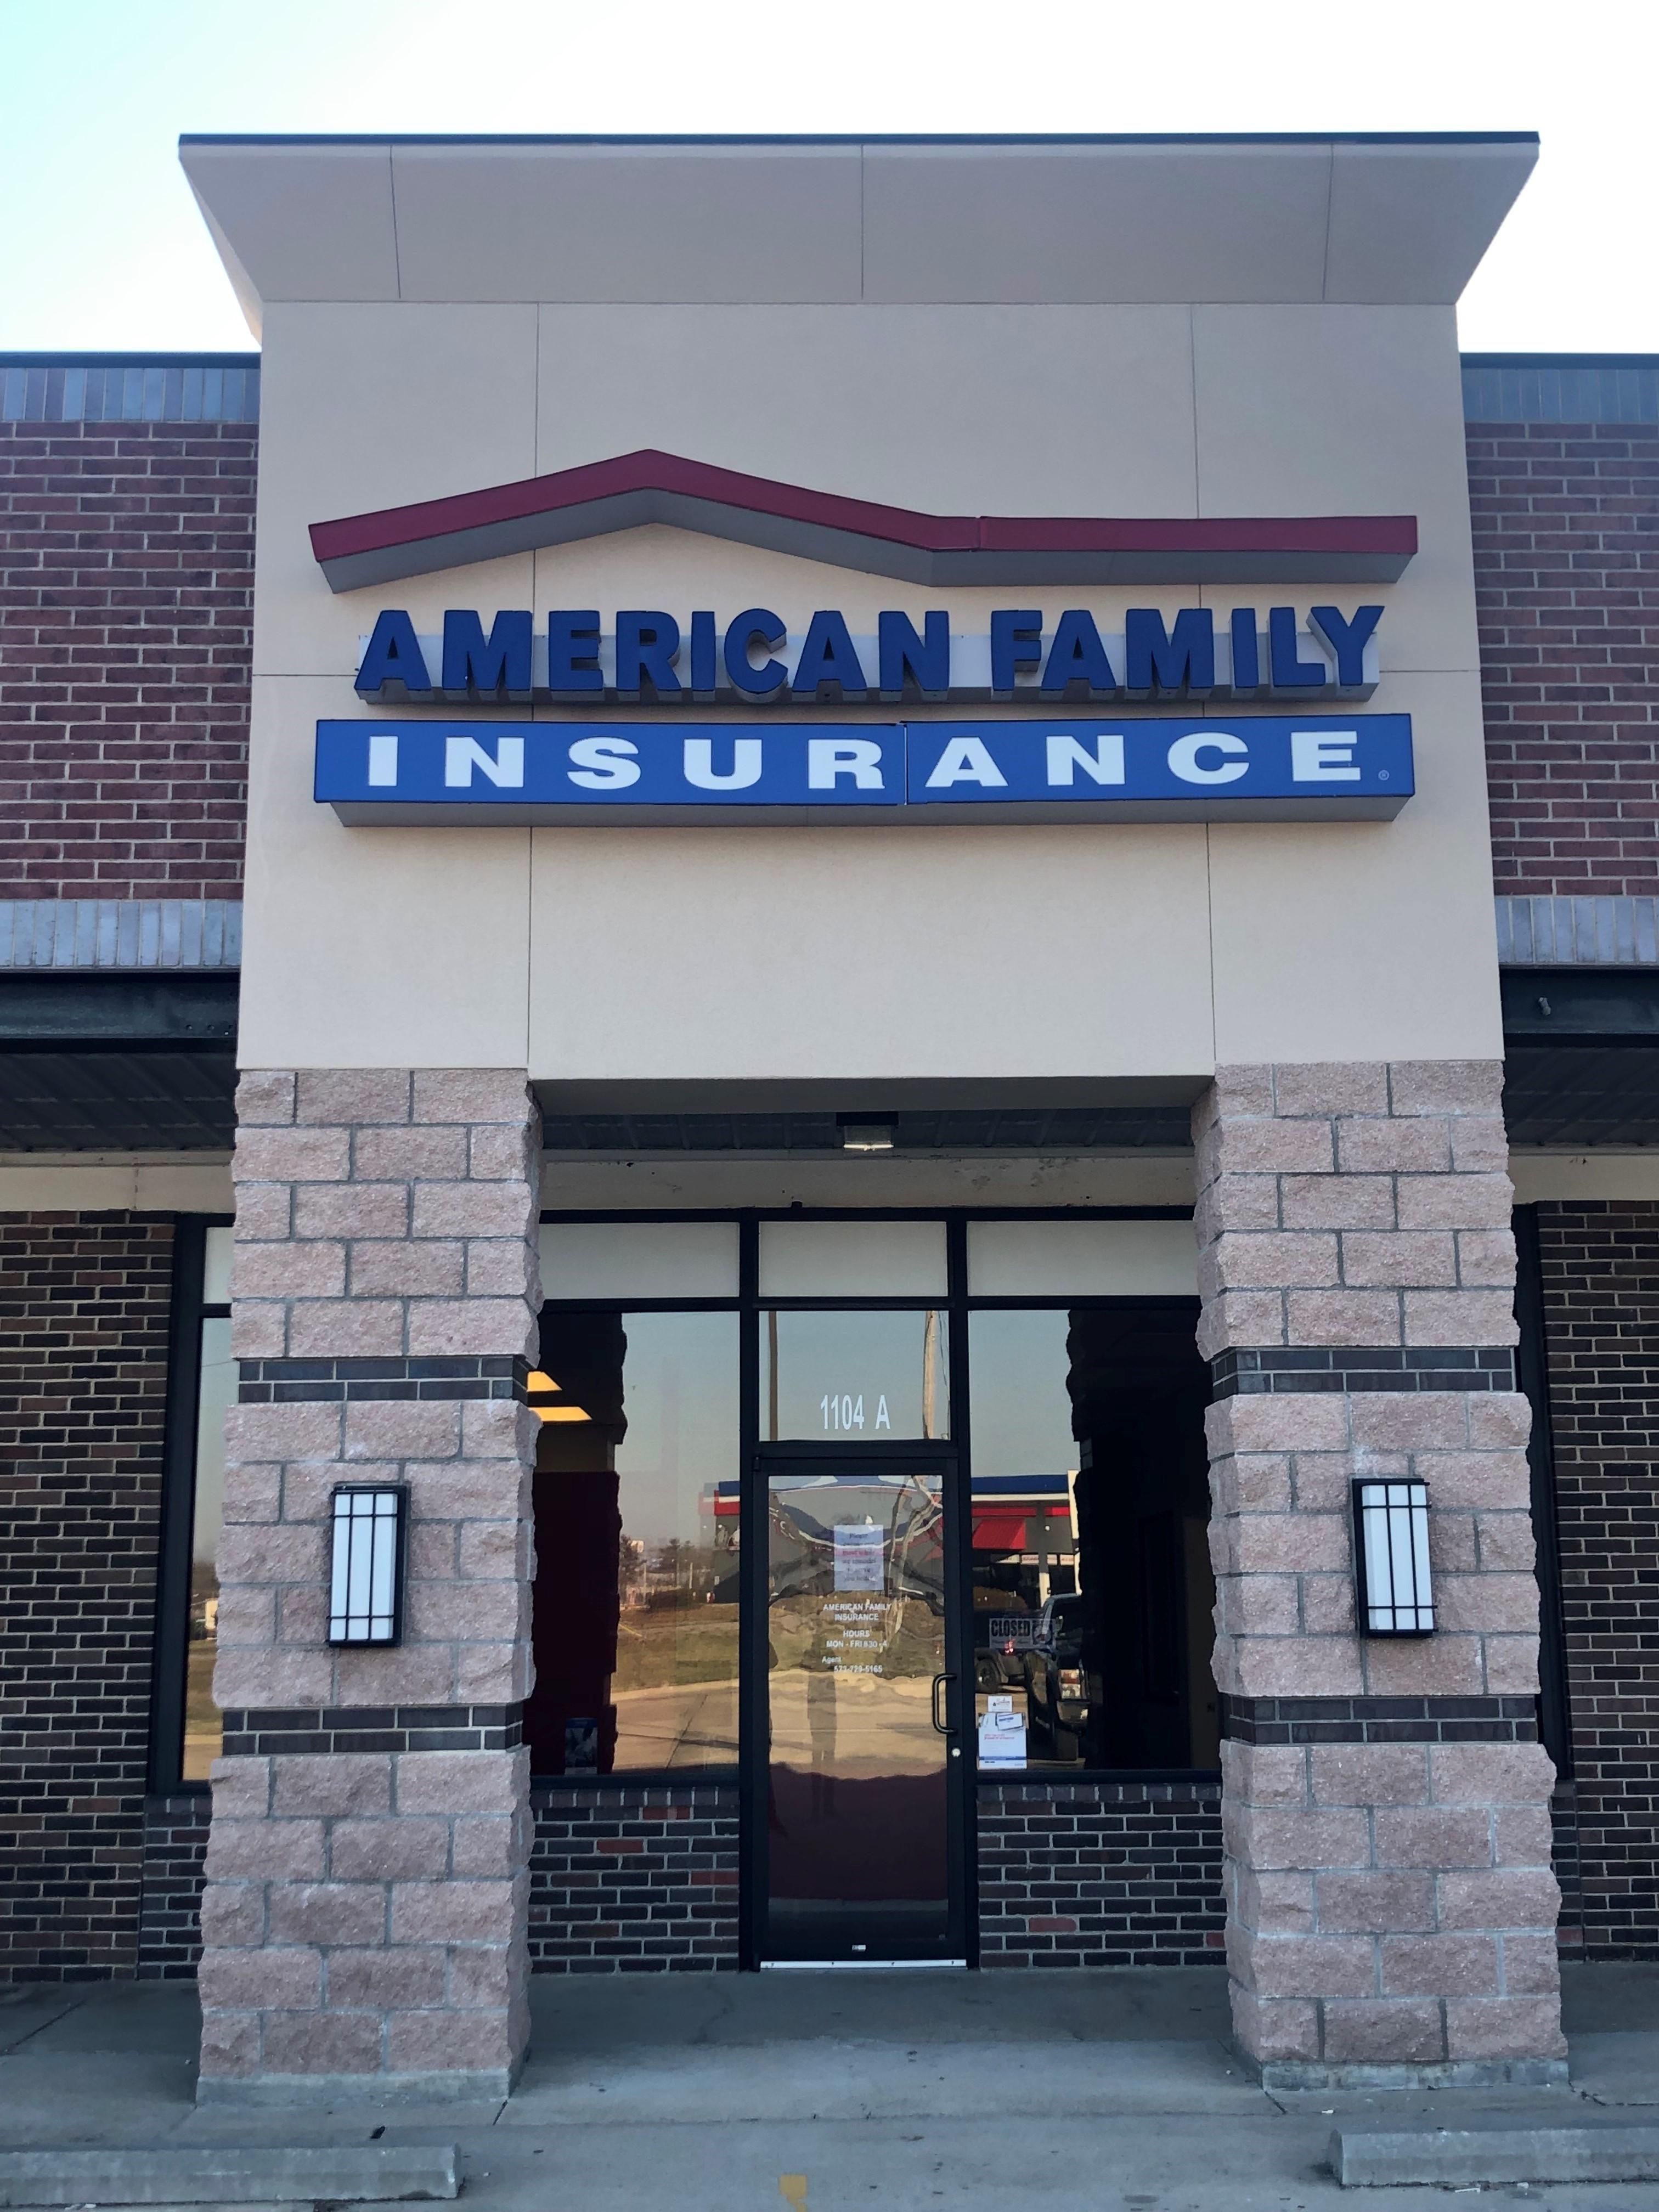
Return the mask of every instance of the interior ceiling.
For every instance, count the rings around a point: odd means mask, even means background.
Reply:
[[[234,1060],[229,1050],[121,1048],[96,1050],[0,1049],[0,1152],[228,1150],[234,1138]],[[1659,1145],[1659,1043],[1542,1045],[1510,1043],[1504,1103],[1511,1140],[1517,1145],[1585,1148]],[[1187,1109],[1176,1105],[1138,1108],[902,1111],[879,1118],[891,1121],[899,1151],[956,1152],[983,1151],[1072,1153],[1093,1150],[1183,1150],[1189,1141]],[[841,1150],[841,1129],[834,1112],[751,1114],[550,1114],[544,1121],[544,1143],[550,1151],[603,1154],[769,1152],[828,1153]]]

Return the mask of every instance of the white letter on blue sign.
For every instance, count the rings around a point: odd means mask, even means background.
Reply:
[[[883,789],[880,744],[872,740],[808,739],[808,787],[814,790],[833,790],[837,776],[851,775],[857,788]]]
[[[686,738],[684,743],[684,772],[686,782],[696,787],[713,790],[749,788],[759,781],[763,772],[763,749],[760,738],[750,737],[732,739],[732,768],[728,774],[715,773],[713,763],[713,741],[707,738]]]
[[[1075,769],[1079,766],[1096,784],[1121,784],[1125,781],[1124,741],[1121,733],[1100,734],[1092,754],[1078,738],[1064,733],[1049,733],[1047,738],[1047,779],[1050,787],[1073,787]]]
[[[368,783],[371,787],[395,787],[398,781],[398,738],[396,732],[370,735],[368,742]]]
[[[445,740],[445,783],[447,787],[471,787],[474,769],[481,769],[491,783],[498,787],[522,787],[524,781],[524,739],[505,737],[497,740],[497,751],[494,757],[473,738],[452,736]]]
[[[968,781],[988,787],[1005,787],[1007,781],[995,764],[982,739],[964,735],[948,741],[934,769],[927,780],[927,788],[944,788]]]
[[[635,744],[619,737],[600,737],[574,741],[569,749],[570,781],[581,787],[600,791],[621,789],[638,782],[641,775]]]
[[[1243,738],[1231,733],[1206,732],[1179,738],[1169,748],[1168,763],[1171,772],[1182,780],[1194,784],[1213,785],[1233,783],[1248,773],[1248,761],[1236,757],[1216,767],[1203,767],[1197,757],[1201,751],[1214,751],[1234,757],[1248,754],[1248,745]]]
[[[1352,760],[1359,732],[1350,730],[1319,732],[1297,731],[1291,732],[1293,780],[1299,781],[1362,781],[1362,770]]]

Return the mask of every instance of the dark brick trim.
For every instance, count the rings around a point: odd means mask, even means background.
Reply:
[[[1583,1956],[1601,1960],[1659,1960],[1659,1204],[1649,1200],[1543,1201],[1535,1208],[1547,1367],[1575,1789],[1557,1797],[1558,1847],[1569,1827],[1576,1842],[1577,1917]]]
[[[1397,1698],[1362,1696],[1347,1698],[1247,1698],[1221,1694],[1221,1729],[1225,1739],[1257,1746],[1395,1742],[1535,1742],[1538,1738],[1535,1700],[1530,1698],[1496,1696]]]
[[[516,1748],[522,1741],[521,1706],[440,1706],[425,1707],[297,1709],[227,1709],[223,1715],[223,1756],[363,1752],[489,1751]]]
[[[195,1976],[200,1953],[199,1915],[204,1857],[210,1822],[210,1796],[205,1786],[150,1796],[145,1803],[141,1911],[137,1972],[139,1979],[182,1979]]]
[[[174,1225],[171,1220],[115,1212],[10,1214],[0,1222],[0,1981],[70,1982],[131,1976],[138,1956],[148,1753],[155,1650],[157,1545],[163,1486]]]
[[[1512,1391],[1516,1389],[1514,1353],[1510,1348],[1443,1347],[1274,1347],[1227,1350],[1211,1361],[1212,1395],[1218,1400],[1235,1395],[1291,1392],[1469,1391]]]
[[[739,1961],[738,1905],[740,1868],[740,1792],[737,1782],[636,1780],[622,1788],[597,1786],[593,1777],[568,1781],[550,1778],[532,1781],[535,1825],[528,1917],[532,1972],[574,1974],[735,1971]]]
[[[471,1356],[467,1357],[246,1360],[240,1363],[240,1402],[252,1403],[429,1400],[525,1399],[530,1367],[523,1357]]]

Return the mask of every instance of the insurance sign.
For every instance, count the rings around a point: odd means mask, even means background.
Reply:
[[[321,720],[317,724],[314,797],[349,823],[596,822],[951,821],[959,823],[1018,821],[1382,819],[1396,815],[1414,790],[1411,719],[1404,714],[981,719],[786,722],[507,720],[428,718]]]

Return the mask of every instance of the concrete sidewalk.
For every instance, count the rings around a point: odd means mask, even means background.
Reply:
[[[1565,1970],[1571,2089],[1270,2094],[1251,2083],[1227,2046],[1224,1979],[1211,1970],[965,1975],[846,1972],[538,1979],[534,2048],[518,2093],[505,2106],[233,2112],[193,2106],[197,2008],[190,1984],[30,1985],[0,1995],[0,2140],[9,2146],[456,2142],[468,2194],[489,2212],[550,2206],[716,2208],[839,2212],[849,2207],[1008,2208],[1011,2200],[1146,2212],[1253,2212],[1358,2201],[1407,2212],[1447,2203],[1443,2191],[1400,2188],[1380,2198],[1340,2191],[1323,2163],[1333,2125],[1364,2116],[1421,2127],[1659,2120],[1659,1966],[1573,1966]],[[1659,2212],[1659,2185],[1494,2191],[1534,2205]]]

